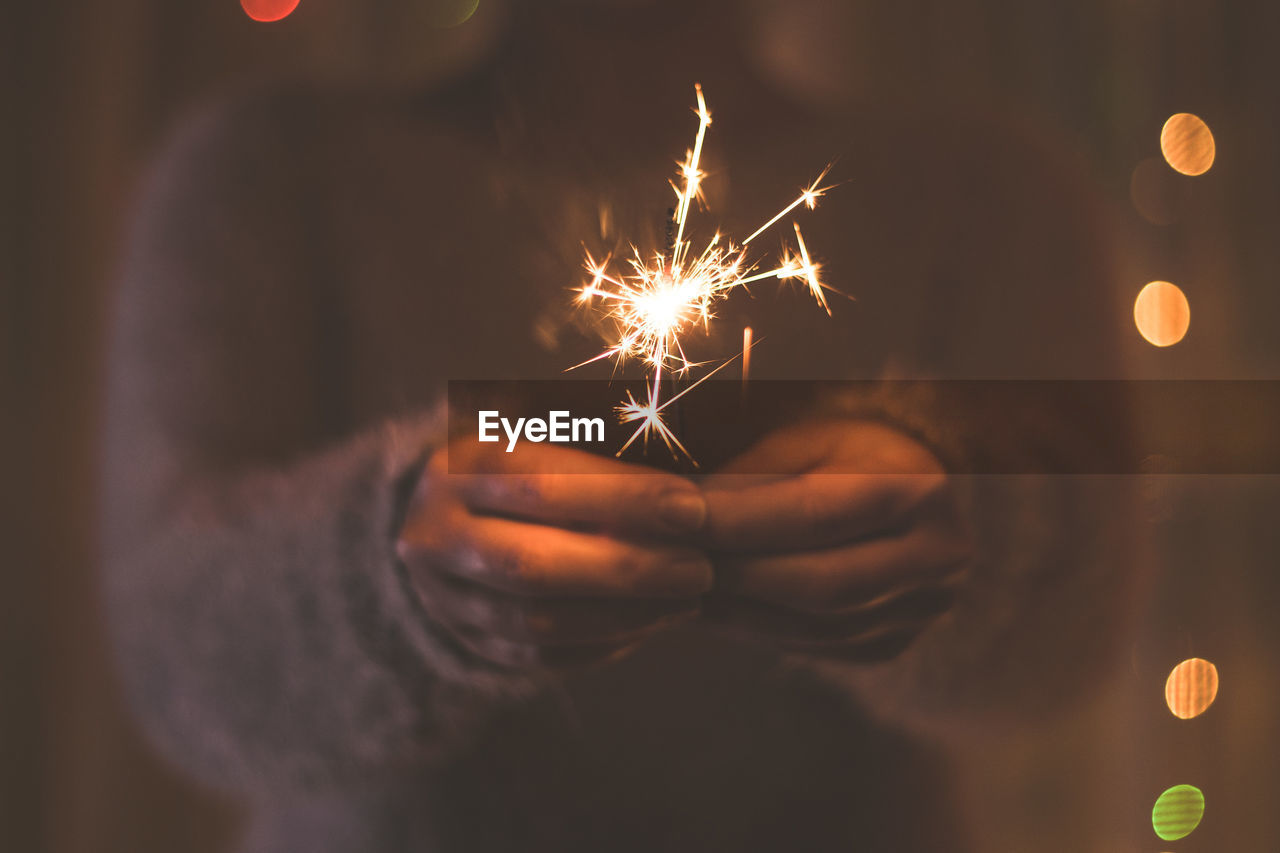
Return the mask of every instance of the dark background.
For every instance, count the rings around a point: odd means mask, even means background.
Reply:
[[[451,30],[436,26],[454,0],[306,0],[281,24],[255,24],[234,0],[84,0],[72,3],[11,3],[6,7],[4,181],[0,303],[7,463],[4,516],[12,530],[0,588],[0,850],[102,851],[221,850],[235,839],[236,805],[194,788],[152,758],[121,710],[104,643],[94,579],[93,506],[103,347],[112,272],[132,193],[149,157],[186,109],[215,93],[285,75],[321,76],[344,84],[442,80],[501,44],[502,3],[484,0],[472,20]],[[748,7],[817,27],[822,37],[792,68],[820,99],[867,87],[887,97],[978,107],[1024,118],[1076,159],[1110,209],[1106,226],[1120,247],[1118,283],[1132,297],[1147,280],[1166,279],[1181,285],[1192,305],[1191,333],[1176,347],[1157,351],[1132,333],[1126,354],[1135,375],[1156,378],[1275,378],[1280,376],[1280,239],[1280,103],[1280,5],[1254,0],[1083,0],[1071,3],[846,2],[823,0],[773,4],[761,0]],[[981,847],[993,850],[1148,850],[1273,849],[1280,835],[1270,802],[1277,792],[1280,633],[1276,628],[1279,487],[1272,479],[1153,479],[1145,537],[1158,573],[1118,679],[1046,732],[974,745],[958,757]],[[1224,679],[1218,704],[1198,721],[1175,721],[1162,706],[1163,679],[1173,665],[1188,655],[1214,659]],[[1159,131],[1168,115],[1186,110],[1204,118],[1215,133],[1218,162],[1200,178],[1178,177],[1159,161]],[[1184,781],[1204,788],[1210,806],[1203,826],[1187,840],[1166,845],[1150,834],[1150,806],[1161,789]],[[1129,198],[1134,168],[1155,157],[1164,225],[1145,220]],[[679,4],[656,2],[654,14],[674,14]]]

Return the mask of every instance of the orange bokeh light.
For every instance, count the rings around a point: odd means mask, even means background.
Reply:
[[[1140,334],[1150,343],[1159,347],[1168,347],[1181,341],[1187,332],[1190,322],[1190,309],[1187,299],[1179,287],[1166,281],[1152,281],[1141,290],[1134,303],[1134,320]]]
[[[1208,171],[1214,163],[1216,151],[1214,137],[1206,123],[1198,117],[1189,113],[1179,113],[1170,117],[1163,126],[1160,138],[1161,150],[1168,164],[1178,172],[1191,176],[1198,176]]]
[[[300,0],[241,0],[241,5],[245,13],[252,19],[259,22],[273,22],[281,20],[287,17],[297,8]]]
[[[1190,658],[1179,663],[1171,672],[1166,682],[1165,691],[1166,702],[1171,712],[1181,719],[1190,719],[1203,714],[1214,701],[1218,691],[1219,681],[1218,672],[1214,664],[1206,660],[1198,658]]]

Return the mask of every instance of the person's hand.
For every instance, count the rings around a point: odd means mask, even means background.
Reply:
[[[856,661],[884,661],[902,652],[924,628],[951,606],[970,553],[970,542],[946,474],[935,456],[917,441],[888,426],[866,421],[823,419],[776,430],[704,483],[710,515],[703,536],[716,561],[717,589],[705,602],[705,615],[734,632],[772,641],[786,650]]]
[[[525,445],[514,455],[499,447],[460,439],[436,452],[424,468],[399,537],[398,549],[428,615],[471,653],[507,668],[572,668],[618,657],[654,630],[698,615],[701,595],[712,586],[712,567],[703,552],[683,544],[705,524],[706,506],[699,489],[682,477],[548,445]]]

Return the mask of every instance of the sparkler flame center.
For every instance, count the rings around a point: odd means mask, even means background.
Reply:
[[[637,297],[637,309],[645,326],[654,330],[655,334],[671,338],[682,331],[698,298],[698,294],[701,289],[696,283],[684,279],[674,280],[669,276],[662,276],[653,289]]]

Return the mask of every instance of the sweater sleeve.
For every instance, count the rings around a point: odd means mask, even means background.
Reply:
[[[873,390],[865,389],[832,397],[823,404],[827,413],[889,424],[928,445],[944,465],[974,548],[956,605],[894,660],[874,665],[856,665],[811,658],[794,659],[845,691],[886,721],[944,738],[1022,727],[1069,709],[1107,680],[1143,575],[1135,546],[1136,503],[1132,477],[1071,473],[1080,470],[1109,470],[1115,457],[1117,435],[1094,436],[1069,407],[1069,395],[1039,395],[1043,405],[1060,396],[1061,408],[1013,406],[996,412],[955,400],[949,389],[939,396],[936,383],[892,382]],[[1106,427],[1124,430],[1123,399],[1113,399]]]
[[[1132,418],[1120,378],[1119,334],[1126,311],[1114,296],[1104,217],[1092,204],[1069,168],[1049,168],[1040,150],[1005,144],[971,158],[999,157],[999,168],[952,171],[952,198],[982,199],[983,217],[949,217],[944,228],[922,236],[927,261],[916,303],[925,308],[910,322],[915,336],[893,367],[896,377],[927,377],[930,381],[889,381],[834,394],[820,404],[828,412],[889,423],[931,448],[948,472],[974,543],[974,556],[956,606],[895,659],[875,667],[803,660],[883,718],[942,736],[1008,729],[1071,707],[1106,680],[1145,576],[1133,527],[1137,516],[1133,478],[1080,474],[1116,470],[1116,460],[1132,458]],[[1057,378],[1084,381],[1085,386],[1052,385]],[[970,386],[941,378],[983,378]],[[1002,385],[991,376],[1028,380]]]
[[[103,497],[104,586],[121,675],[135,712],[159,747],[187,770],[217,786],[258,793],[324,786],[433,761],[465,736],[468,722],[500,696],[520,692],[525,685],[475,665],[426,619],[395,555],[394,543],[407,493],[425,456],[444,431],[443,418],[429,410],[370,425],[349,422],[343,410],[336,320],[328,300],[311,213],[300,108],[277,99],[223,110],[192,122],[159,161],[142,196],[121,277],[109,374]]]

